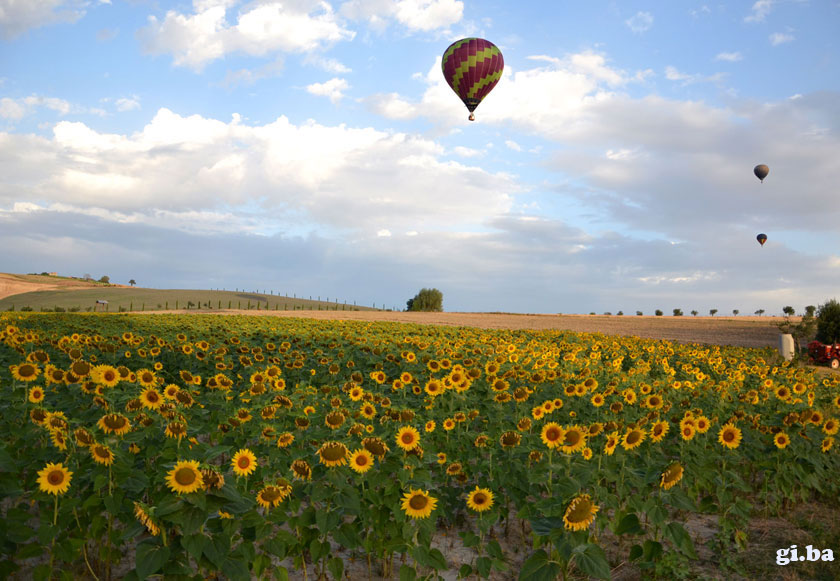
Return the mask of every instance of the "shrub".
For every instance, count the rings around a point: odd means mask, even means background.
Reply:
[[[619,310],[617,313],[617,316],[623,316],[623,311]]]
[[[682,310],[678,308],[674,308],[676,309],[673,309],[673,316],[682,316],[683,314]]]
[[[21,308],[21,311],[25,312],[29,312],[33,311],[32,307],[28,306],[25,306]]]
[[[656,309],[655,311],[655,315],[658,316],[663,316],[663,312],[659,309]]]
[[[442,292],[437,289],[431,289],[423,288],[415,297],[407,301],[407,311],[442,312],[443,310],[442,304],[443,298]]]
[[[832,343],[840,341],[840,304],[836,299],[832,299],[819,306],[817,310],[817,328],[816,339],[822,343]]]
[[[637,310],[636,313],[637,316],[641,316],[643,315],[643,311],[639,310]]]
[[[59,313],[67,312],[65,311],[67,310],[63,307],[57,306],[54,308],[54,312]]]
[[[78,306],[73,306],[75,307],[70,307],[68,308],[68,312],[78,312],[80,311],[80,307]]]

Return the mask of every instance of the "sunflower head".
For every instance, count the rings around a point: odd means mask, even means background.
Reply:
[[[675,462],[668,467],[661,475],[660,485],[663,489],[668,490],[678,483],[682,479],[684,471],[683,467],[679,463]]]
[[[569,505],[566,510],[563,517],[565,528],[572,531],[579,531],[586,530],[592,523],[600,507],[594,504],[588,494],[582,494],[574,498]]]
[[[476,486],[476,489],[470,492],[467,499],[467,506],[471,509],[477,512],[484,512],[488,510],[492,507],[494,498],[493,494],[490,490]]]
[[[321,463],[328,467],[340,466],[346,464],[349,455],[349,451],[343,443],[334,441],[326,442],[319,448],[317,453]]]
[[[198,461],[179,461],[167,475],[167,484],[173,492],[182,493],[191,493],[196,491],[204,486],[203,478]]]
[[[427,491],[411,489],[403,496],[402,508],[405,512],[407,516],[413,519],[427,518],[434,510],[438,501],[427,493]]]
[[[48,463],[45,468],[38,472],[38,479],[39,489],[44,492],[58,496],[66,493],[69,488],[73,473],[66,468],[61,464]]]
[[[232,458],[231,463],[234,473],[238,476],[248,476],[256,470],[257,466],[257,459],[253,452],[246,448],[242,448]]]
[[[373,464],[373,455],[368,451],[364,447],[353,452],[350,457],[349,463],[351,468],[358,473],[363,474],[372,468]]]

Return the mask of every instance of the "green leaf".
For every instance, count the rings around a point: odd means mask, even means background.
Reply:
[[[350,523],[344,523],[332,533],[333,540],[342,546],[348,549],[353,549],[362,545],[357,529]]]
[[[328,560],[327,566],[336,581],[341,581],[343,575],[344,569],[344,561],[340,558],[336,557]]]
[[[247,564],[241,560],[228,558],[224,560],[221,567],[222,573],[229,579],[233,581],[241,580],[242,581],[250,581],[251,577]]]
[[[51,573],[51,569],[49,564],[41,564],[34,568],[32,575],[33,581],[48,581],[50,577]]]
[[[659,504],[656,504],[647,514],[649,520],[654,526],[659,526],[663,525],[667,518],[667,513],[663,507]]]
[[[498,560],[505,561],[505,557],[503,552],[497,540],[493,540],[488,544],[486,548],[488,554]]]
[[[202,554],[206,545],[210,542],[210,538],[204,534],[198,533],[197,534],[185,535],[180,538],[180,542],[183,548],[193,557],[198,561]]]
[[[661,543],[649,540],[645,540],[643,547],[643,552],[645,560],[650,562],[654,561],[662,554],[663,550]]]
[[[464,546],[469,548],[474,547],[478,545],[480,541],[480,537],[477,535],[469,531],[464,531],[459,533],[459,536],[462,538]]]
[[[559,517],[540,517],[529,520],[533,531],[533,532],[539,536],[549,536],[553,532],[557,530],[562,530],[564,526],[563,519]]]
[[[203,550],[203,554],[218,568],[220,568],[230,548],[230,539],[223,535],[217,535],[212,537]]]
[[[400,568],[400,581],[415,581],[416,577],[416,573],[413,568],[403,563]]]
[[[284,566],[280,566],[273,570],[274,575],[278,581],[289,581],[289,576],[288,571]]]
[[[611,570],[604,551],[597,544],[587,544],[576,547],[573,551],[575,555],[574,560],[576,564],[583,572],[591,577],[608,580],[611,578]]]
[[[141,542],[137,547],[135,559],[135,569],[138,576],[141,580],[161,569],[168,559],[170,554],[170,549],[154,542]]]
[[[469,564],[465,564],[460,567],[458,575],[458,579],[465,579],[469,577],[472,573],[472,568]]]
[[[519,581],[553,581],[562,573],[562,567],[560,563],[549,560],[548,555],[544,550],[540,549],[528,558],[523,564],[518,577]]]
[[[676,547],[687,556],[693,559],[697,558],[693,542],[689,534],[681,524],[674,522],[670,522],[665,528],[665,533],[668,538],[673,541]]]
[[[492,565],[491,559],[487,557],[479,557],[476,561],[476,567],[480,576],[483,578],[489,577]]]
[[[696,505],[686,494],[681,488],[675,487],[671,490],[663,495],[668,503],[675,508],[688,511],[695,512],[697,509]]]
[[[617,535],[631,534],[629,535],[643,534],[644,530],[641,525],[637,515],[633,512],[622,517],[614,532]]]
[[[629,561],[633,561],[637,560],[643,556],[644,552],[643,547],[637,544],[632,546],[629,555]]]
[[[437,549],[429,549],[424,546],[416,546],[411,551],[412,556],[420,565],[433,568],[437,570],[444,570],[448,567],[446,561],[442,553]]]

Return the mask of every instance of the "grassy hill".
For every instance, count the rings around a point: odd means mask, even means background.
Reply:
[[[336,302],[331,302],[240,291],[134,288],[91,284],[91,288],[80,288],[37,290],[16,294],[0,299],[0,310],[14,310],[19,311],[23,308],[40,311],[60,309],[84,312],[103,309],[102,305],[97,306],[96,300],[108,301],[107,312],[185,309],[216,310],[222,309],[299,310],[380,310],[376,308]],[[56,277],[17,275],[29,282],[42,280],[46,283],[54,282]]]

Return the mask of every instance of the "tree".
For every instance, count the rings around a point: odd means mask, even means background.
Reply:
[[[733,311],[732,311],[734,316],[736,316],[738,315],[740,311],[737,309],[733,309]]]
[[[816,308],[814,305],[810,305],[805,307],[805,309],[806,315],[815,316]]]
[[[88,273],[85,273],[83,276],[84,280],[88,281],[92,280],[92,276]]]
[[[660,309],[656,309],[655,311],[655,315],[658,316],[662,316],[663,314],[663,313]]]
[[[789,316],[793,316],[795,313],[795,309],[791,306],[784,306],[782,310],[785,315]]]
[[[757,309],[754,314],[760,316],[766,311],[763,309]]]
[[[110,279],[109,276],[105,275],[101,277],[98,282],[108,284],[110,283]]]
[[[827,344],[834,343],[840,341],[840,303],[835,299],[831,299],[820,305],[817,311],[817,328],[816,339],[822,343]]]
[[[674,308],[673,311],[673,316],[682,316],[683,314],[682,310],[678,308]]]
[[[415,297],[407,301],[407,311],[439,312],[443,311],[442,303],[443,299],[443,293],[437,289],[431,289],[423,288]]]
[[[643,315],[643,311],[639,310],[637,310],[636,313],[637,316],[641,316]]]
[[[620,310],[617,312],[617,316],[623,316],[624,312]]]
[[[693,310],[692,309],[691,314],[696,317],[698,315],[698,311],[697,310]]]
[[[129,282],[129,284],[133,287],[135,284],[136,286],[136,281],[133,279],[132,278]]]
[[[709,313],[710,313],[711,316],[714,316],[718,311],[718,309],[710,309]]]

